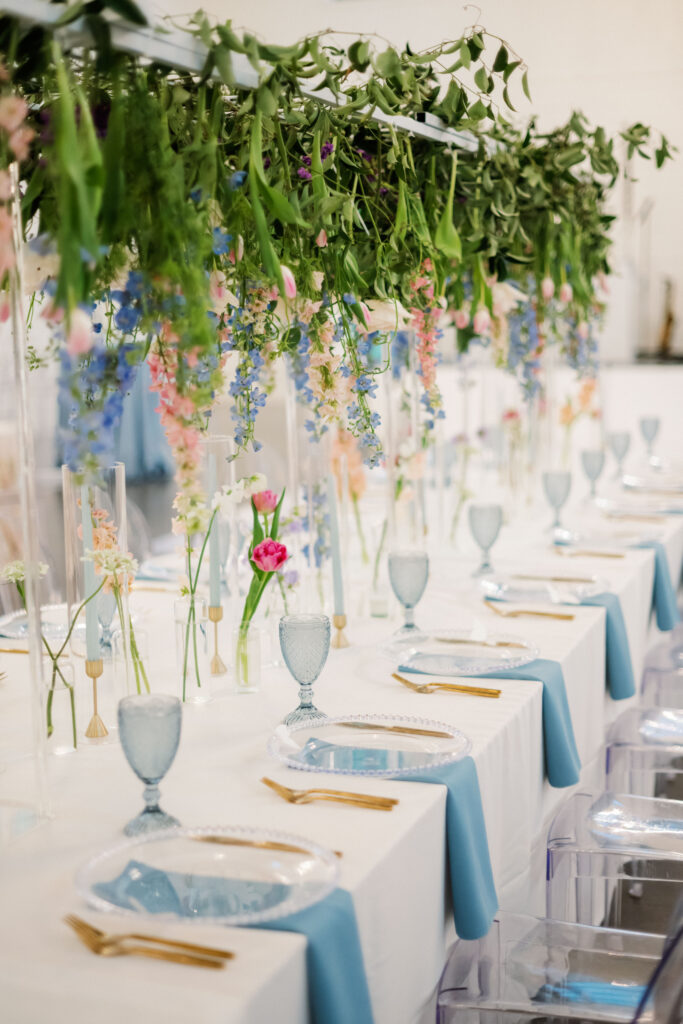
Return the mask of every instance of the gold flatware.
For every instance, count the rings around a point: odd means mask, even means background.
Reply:
[[[666,514],[654,515],[631,513],[625,513],[603,512],[603,515],[610,519],[653,523],[660,523]]]
[[[310,851],[296,845],[275,841],[263,841],[242,839],[234,837],[215,835],[210,835],[206,836],[198,836],[192,837],[197,841],[222,845],[245,847],[270,850],[281,852],[309,855]],[[342,858],[343,852],[334,850],[333,852],[337,857]]]
[[[21,654],[28,655],[29,652],[28,649],[12,648],[8,648],[0,647],[0,653],[9,654]]]
[[[501,690],[497,689],[438,682],[419,684],[408,679],[397,673],[392,673],[392,677],[407,687],[419,693],[431,693],[440,691],[453,692],[474,696],[478,696],[490,698],[498,698],[501,694]]]
[[[563,547],[555,547],[554,549],[557,554],[566,557],[588,557],[601,558],[620,559],[624,558],[624,553],[603,550],[583,549],[571,549]]]
[[[160,960],[173,963],[215,969],[222,969],[225,965],[225,960],[214,958],[201,957],[190,953],[184,953],[132,943],[127,940],[116,940],[108,939],[104,941],[95,937],[89,932],[65,918],[65,922],[70,925],[84,945],[97,955],[108,957],[124,955],[131,955]]]
[[[121,942],[125,940],[134,940],[152,943],[201,955],[214,957],[227,960],[235,958],[235,954],[232,952],[204,945],[169,939],[164,937],[140,933],[107,933],[83,920],[76,915],[70,914],[65,917],[64,921],[77,931],[81,929],[84,934],[88,934],[101,942]]]
[[[494,641],[478,640],[470,638],[462,638],[460,639],[448,637],[441,637],[437,636],[432,638],[438,642],[459,645],[473,645],[483,647],[499,648],[501,647],[510,648],[527,649],[525,644],[512,641]]]
[[[402,734],[442,738],[453,739],[452,734],[446,732],[431,730],[426,730],[410,727],[381,725],[363,722],[340,722],[338,724],[344,727],[376,731],[384,731]]]
[[[587,577],[560,575],[553,575],[531,574],[516,573],[511,575],[511,578],[520,580],[544,582],[569,583],[590,584],[596,581],[591,577]]]
[[[308,790],[292,790],[292,788],[264,775],[261,781],[264,785],[268,785],[276,793],[293,795],[298,797],[315,795],[320,794],[332,797],[342,797],[346,800],[360,800],[375,804],[385,804],[388,808],[395,807],[398,802],[394,797],[375,797],[368,793],[351,793],[347,790],[327,790],[322,786],[314,786]]]
[[[505,609],[498,607],[497,603],[484,598],[484,602],[489,609],[498,615],[505,618],[513,618],[527,616],[550,618],[559,620],[570,621],[574,620],[575,616],[573,613],[548,611],[527,609]]]

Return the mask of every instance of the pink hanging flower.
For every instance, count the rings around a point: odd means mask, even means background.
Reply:
[[[453,320],[455,327],[461,330],[466,328],[469,324],[469,313],[463,309],[456,309],[453,314]]]
[[[29,146],[35,134],[33,129],[23,126],[18,129],[10,136],[9,145],[14,154],[19,161],[23,161],[28,157],[29,151]]]
[[[328,243],[328,239],[327,234],[324,228],[319,232],[316,238],[316,244],[321,248],[327,247]]]
[[[564,304],[569,304],[573,298],[573,287],[567,282],[563,282],[560,288],[559,295],[560,302]]]
[[[271,490],[265,490],[252,495],[253,503],[258,512],[267,514],[273,512],[277,506],[278,499],[278,495]]]
[[[276,541],[270,539],[266,539],[256,546],[253,551],[251,558],[255,565],[263,572],[272,572],[276,571],[284,564],[288,557],[288,554],[286,546]]]
[[[76,308],[71,313],[66,342],[66,348],[69,355],[74,356],[83,355],[91,350],[93,343],[92,324],[89,316],[80,308]]]
[[[11,312],[9,299],[7,293],[0,293],[0,323],[5,323],[9,318]]]
[[[28,113],[28,105],[22,97],[8,95],[0,98],[0,128],[4,129],[9,135],[15,132],[22,124]]]
[[[553,298],[555,291],[555,286],[551,277],[547,276],[541,280],[541,293],[544,300],[548,301]]]
[[[476,335],[481,335],[486,333],[490,329],[491,323],[491,319],[489,311],[484,307],[482,308],[478,308],[474,316],[473,325],[473,330]]]
[[[0,201],[8,201],[11,197],[12,191],[10,175],[7,170],[0,170]]]
[[[295,279],[293,274],[289,267],[281,264],[280,269],[284,285],[286,299],[294,299],[297,294],[297,288]]]
[[[577,333],[578,337],[582,340],[587,340],[589,335],[589,329],[588,325],[586,321],[581,321],[577,327]]]

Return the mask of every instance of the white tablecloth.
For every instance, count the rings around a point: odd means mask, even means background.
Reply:
[[[83,911],[73,889],[73,871],[93,853],[120,837],[120,826],[141,808],[141,785],[130,770],[113,733],[111,742],[50,760],[54,819],[4,850],[0,880],[0,985],[4,1019],[13,1024],[30,1024],[47,1015],[54,1024],[83,1020],[155,1024],[191,1020],[221,1024],[306,1024],[304,939],[294,934],[178,925],[169,931],[234,949],[239,956],[221,973],[132,960],[103,961],[89,954],[59,920],[66,911]],[[399,797],[401,803],[389,814],[323,804],[292,806],[283,802],[258,781],[265,774],[291,785],[305,784],[310,778],[278,766],[264,751],[269,733],[296,701],[296,685],[282,668],[266,669],[260,693],[248,696],[222,695],[209,704],[185,708],[180,752],[162,785],[162,805],[186,824],[266,825],[306,836],[342,852],[341,883],[353,896],[377,1024],[409,1024],[430,1019],[428,1006],[443,964],[449,916],[445,903],[444,790],[436,785],[353,779],[353,789]],[[570,791],[552,789],[543,778],[541,711],[542,686],[534,681],[501,681],[501,699],[414,694],[397,684],[377,648],[397,624],[391,620],[351,619],[348,630],[353,646],[332,653],[315,690],[317,704],[328,713],[389,712],[433,718],[455,724],[472,738],[499,901],[503,909],[543,912],[544,875],[537,861],[550,818]],[[605,727],[629,702],[613,702],[605,695],[605,612],[599,607],[576,607],[572,623],[531,618],[503,621],[486,609],[472,580],[473,554],[432,556],[430,586],[417,611],[418,622],[454,627],[481,622],[494,631],[517,634],[536,643],[542,656],[561,662],[585,778],[598,772]],[[559,559],[536,523],[524,528],[505,528],[494,551],[496,568],[519,567],[604,575],[621,600],[637,679],[647,643],[654,560],[652,550],[628,551],[622,560]],[[154,690],[177,688],[172,633],[172,594],[138,590],[131,603],[151,641]],[[12,703],[26,684],[26,659],[0,654],[0,669],[10,672],[3,690],[5,731],[11,721]],[[670,517],[660,527],[673,575],[678,579],[683,551],[683,518]],[[114,724],[114,695],[102,695],[106,724]],[[338,779],[322,776],[320,784],[338,785]]]

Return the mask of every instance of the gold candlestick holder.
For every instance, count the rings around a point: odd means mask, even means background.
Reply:
[[[103,662],[101,658],[94,660],[85,660],[85,667],[86,675],[92,679],[93,691],[93,714],[85,732],[86,737],[91,738],[102,738],[108,735],[108,730],[98,713],[97,694],[97,679],[103,674]]]
[[[345,648],[351,645],[344,631],[347,624],[347,617],[344,613],[339,615],[335,614],[333,617],[333,624],[336,631],[331,640],[331,647],[337,649]]]
[[[208,618],[214,625],[214,653],[211,659],[210,668],[211,675],[221,675],[227,673],[227,668],[219,654],[218,649],[218,623],[223,619],[223,610],[222,606],[208,606]]]

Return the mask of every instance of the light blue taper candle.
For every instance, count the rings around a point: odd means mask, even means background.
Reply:
[[[100,657],[99,632],[96,603],[94,600],[89,600],[85,607],[86,621],[86,656],[89,661],[97,661]],[[87,486],[83,485],[81,489],[81,510],[83,550],[85,556],[87,551],[93,551],[93,533],[91,513]],[[90,597],[97,589],[94,564],[91,558],[85,557],[84,566],[84,599]]]
[[[327,479],[327,492],[329,516],[331,556],[332,561],[334,603],[334,615],[345,615],[339,529],[335,484],[334,477],[330,474]]]
[[[210,606],[217,607],[221,605],[220,594],[220,569],[219,536],[216,513],[211,528],[209,538],[210,578]],[[208,460],[208,479],[209,503],[211,506],[216,490],[216,454],[210,453]]]

